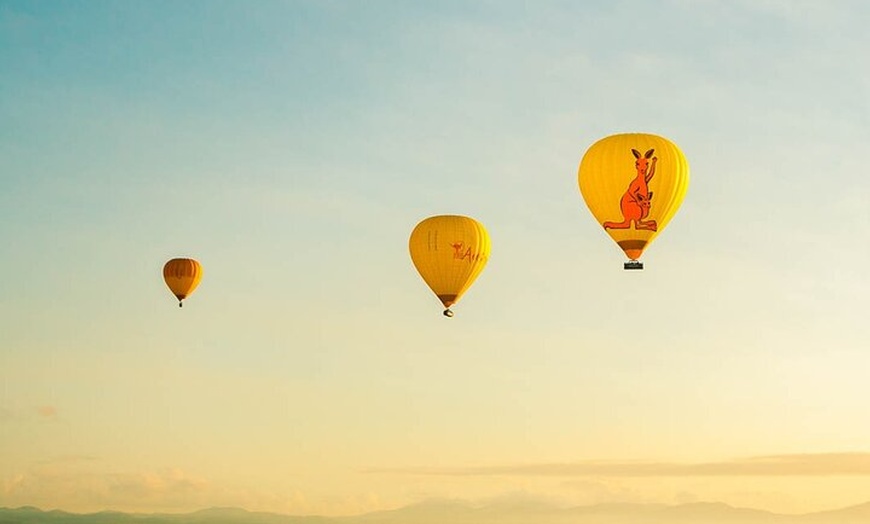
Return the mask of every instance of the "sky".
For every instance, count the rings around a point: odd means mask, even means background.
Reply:
[[[870,435],[866,300],[870,224],[866,160],[870,134],[869,5],[859,1],[744,0],[568,1],[81,1],[0,0],[0,488],[0,506],[32,505],[76,511],[186,511],[218,505],[294,514],[350,515],[434,499],[538,498],[563,504],[712,501],[788,513],[830,509],[870,501]],[[658,133],[679,144],[691,167],[689,190],[680,210],[643,256],[644,271],[624,272],[623,255],[586,209],[576,182],[583,151],[603,136],[624,132]],[[489,230],[493,249],[486,269],[447,319],[409,260],[408,237],[418,221],[435,214],[472,215]],[[201,261],[205,279],[180,311],[161,278],[162,264],[180,255]]]

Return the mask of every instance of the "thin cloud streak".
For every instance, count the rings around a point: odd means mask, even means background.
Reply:
[[[62,465],[72,465],[84,463],[90,463],[99,461],[101,457],[90,455],[63,455],[46,459],[34,461],[34,464],[39,466]]]
[[[37,406],[36,410],[39,415],[44,418],[53,418],[57,416],[58,412],[56,406],[46,405],[41,406]]]
[[[870,476],[870,453],[855,452],[849,453],[804,454],[776,455],[744,458],[727,461],[700,463],[636,462],[592,461],[566,463],[554,463],[500,466],[455,468],[387,468],[369,469],[365,473],[380,474],[401,474],[431,476],[539,476],[565,477],[586,476],[615,477],[722,477],[745,476],[757,477],[810,476]]]

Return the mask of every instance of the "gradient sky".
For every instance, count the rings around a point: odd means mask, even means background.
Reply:
[[[540,497],[566,504],[710,500],[786,512],[826,509],[870,500],[870,395],[867,306],[870,217],[868,169],[870,136],[870,4],[860,1],[692,0],[572,2],[456,1],[0,1],[0,344],[0,506],[34,505],[72,510],[186,511],[219,504],[290,513],[348,514],[399,506],[428,498]],[[604,135],[632,131],[662,134],[681,146],[691,166],[690,190],[680,211],[644,255],[644,272],[623,272],[623,255],[589,214],[577,189],[576,170],[585,149]],[[486,270],[447,320],[410,263],[406,242],[415,223],[430,215],[452,213],[474,216],[488,227],[494,248]],[[173,256],[192,256],[204,263],[205,279],[181,311],[161,280],[162,264]]]

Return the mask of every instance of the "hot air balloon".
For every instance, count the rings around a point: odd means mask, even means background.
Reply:
[[[202,266],[198,261],[188,258],[175,258],[170,260],[164,265],[163,272],[164,279],[171,292],[176,296],[179,302],[179,307],[182,307],[182,301],[190,295],[196,288],[202,279],[203,273]]]
[[[665,227],[677,211],[687,191],[689,178],[689,167],[686,159],[676,144],[663,137],[651,134],[632,133],[613,135],[597,141],[585,153],[579,166],[578,179],[580,191],[592,215],[629,258],[623,269],[643,269],[643,264],[638,260],[646,247]]]
[[[482,271],[488,260],[490,253],[490,239],[483,225],[469,217],[453,215],[442,215],[426,218],[415,227],[410,236],[409,247],[412,261],[421,276],[445,307],[443,314],[448,317],[454,316],[449,307],[456,303]]]

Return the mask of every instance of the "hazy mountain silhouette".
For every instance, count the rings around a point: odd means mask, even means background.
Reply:
[[[87,514],[78,514],[55,510],[45,512],[32,507],[24,507],[15,509],[0,508],[0,524],[202,524],[330,524],[339,522],[334,519],[323,517],[292,516],[268,513],[252,512],[237,508],[211,508],[185,514],[149,514],[113,512],[109,511]]]
[[[836,510],[799,515],[782,515],[760,510],[737,508],[721,503],[695,503],[672,506],[657,504],[605,504],[568,508],[562,508],[536,501],[520,499],[504,499],[487,505],[477,505],[457,500],[431,500],[393,510],[383,511],[347,517],[293,516],[259,512],[251,512],[237,508],[211,508],[185,514],[152,514],[109,512],[78,514],[57,510],[45,511],[32,507],[0,508],[0,524],[684,524],[870,524],[870,502]]]
[[[819,524],[831,523],[832,524],[865,524],[870,523],[870,502],[837,510],[812,513],[804,516],[806,523]]]

